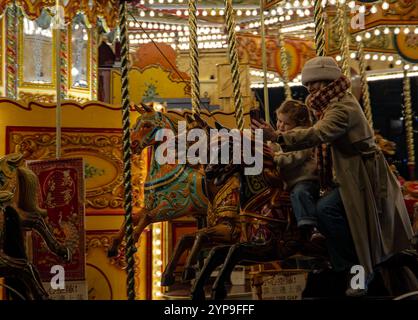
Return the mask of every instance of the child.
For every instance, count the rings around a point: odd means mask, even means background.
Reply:
[[[279,144],[273,143],[271,147],[274,153],[274,160],[285,183],[285,188],[289,191],[294,214],[296,218],[298,226],[304,235],[309,240],[318,240],[321,236],[317,231],[316,203],[319,197],[319,179],[317,173],[317,166],[313,149],[308,149],[292,152],[282,152]],[[295,100],[287,100],[276,110],[277,120],[277,129],[282,133],[308,127],[312,125],[308,109],[303,103]]]

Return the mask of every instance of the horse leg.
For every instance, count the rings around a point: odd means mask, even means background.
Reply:
[[[210,276],[215,269],[224,262],[226,256],[227,256],[230,246],[226,245],[227,246],[219,246],[212,249],[209,254],[205,261],[204,265],[197,277],[191,289],[191,296],[192,300],[205,300],[205,295],[204,288],[206,281]]]
[[[0,274],[7,278],[14,278],[18,279],[23,284],[26,289],[25,292],[20,292],[24,299],[48,299],[48,294],[42,285],[39,274],[33,266],[24,259],[14,258],[0,253]]]
[[[33,229],[39,234],[46,244],[49,249],[55,254],[62,259],[68,263],[71,259],[71,253],[69,249],[65,246],[59,243],[52,233],[49,226],[45,222],[45,221],[42,217],[35,215],[26,215],[22,217],[22,226],[25,230],[29,230]]]
[[[225,299],[227,294],[225,286],[225,282],[230,279],[234,267],[241,261],[250,261],[255,263],[260,262],[267,262],[279,259],[278,253],[276,249],[275,240],[270,243],[263,245],[259,245],[251,243],[241,243],[233,245],[230,249],[219,274],[212,288],[212,299],[219,300]]]
[[[116,236],[112,238],[112,242],[108,250],[107,255],[110,258],[115,257],[118,255],[119,247],[123,240],[125,236],[126,225],[126,221],[124,221],[118,232]],[[140,215],[141,216],[146,213],[148,211],[144,208],[137,214],[132,215],[133,224],[135,227],[138,223]]]
[[[133,231],[134,243],[136,244],[138,241],[142,233],[147,226],[153,222],[151,217],[155,216],[156,215],[151,215],[145,214],[140,217],[137,225],[134,229]]]
[[[192,247],[193,243],[195,239],[195,234],[191,234],[187,235],[184,235],[181,240],[177,242],[174,252],[170,259],[170,260],[161,276],[161,286],[169,286],[175,283],[175,278],[173,274],[176,267],[180,258],[184,251]]]
[[[192,248],[187,258],[182,277],[182,281],[186,281],[194,279],[196,275],[196,271],[194,266],[197,264],[202,248],[203,247],[207,244],[209,240],[207,236],[204,232],[198,232]]]

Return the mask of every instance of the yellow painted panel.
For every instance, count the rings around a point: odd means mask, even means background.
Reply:
[[[181,82],[176,82],[170,79],[170,72],[164,70],[158,67],[149,67],[142,71],[136,68],[132,68],[129,72],[129,85],[130,99],[132,103],[138,104],[145,98],[184,98],[191,97],[186,92],[187,83]],[[121,105],[121,77],[119,73],[115,71],[112,71],[111,84],[111,101],[113,105]]]

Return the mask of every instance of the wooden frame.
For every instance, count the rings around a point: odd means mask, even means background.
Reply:
[[[74,87],[72,82],[73,80],[72,72],[73,60],[73,54],[72,33],[73,21],[68,27],[68,84],[69,90],[76,92],[81,92],[85,93],[90,91],[91,87],[91,65],[90,61],[92,48],[91,47],[91,34],[90,29],[86,27],[87,40],[86,41],[87,45],[86,56],[86,62],[87,66],[86,73],[86,77],[87,87]]]
[[[55,44],[56,38],[54,30],[51,30],[52,35],[51,40],[52,38],[51,59],[52,63],[51,68],[51,83],[40,83],[42,84],[30,82],[24,80],[24,74],[23,70],[24,64],[24,29],[23,22],[25,17],[23,15],[19,17],[18,28],[18,70],[19,80],[18,80],[20,88],[45,89],[54,89],[56,86],[56,70],[57,66],[56,55],[56,48]],[[42,58],[47,60],[47,57]]]
[[[5,41],[5,37],[3,31],[3,24],[5,20],[3,17],[0,17],[0,87],[2,87],[4,83],[3,76],[3,69],[5,65],[5,61],[3,61],[3,57],[5,56],[3,53],[3,44]],[[0,88],[0,89],[4,89],[2,88]]]

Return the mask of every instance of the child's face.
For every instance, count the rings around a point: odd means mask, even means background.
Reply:
[[[288,114],[280,113],[278,113],[277,127],[280,132],[285,132],[291,130],[296,127],[296,123],[290,118]]]

